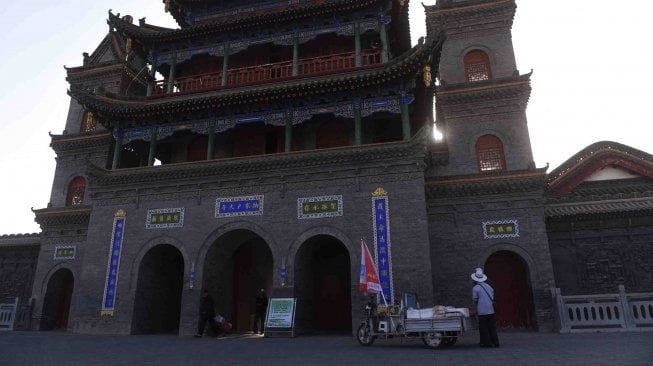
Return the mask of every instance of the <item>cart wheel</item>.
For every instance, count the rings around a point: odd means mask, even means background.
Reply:
[[[376,336],[371,335],[370,328],[368,324],[361,324],[357,331],[357,339],[360,344],[364,346],[369,346],[373,344],[376,338]]]
[[[443,343],[444,338],[442,337],[442,333],[438,332],[432,332],[430,333],[426,333],[424,337],[422,339],[424,344],[429,347],[432,348],[439,348]]]

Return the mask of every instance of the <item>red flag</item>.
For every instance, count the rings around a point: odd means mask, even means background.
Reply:
[[[361,238],[361,265],[359,281],[359,289],[362,294],[375,294],[382,291],[377,270],[366,243]]]

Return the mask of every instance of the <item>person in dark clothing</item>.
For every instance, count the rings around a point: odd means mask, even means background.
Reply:
[[[481,268],[476,268],[476,271],[470,276],[475,283],[472,293],[472,298],[477,310],[479,328],[480,344],[483,347],[499,347],[500,345],[497,333],[494,302],[495,302],[495,289],[485,281],[489,280]]]
[[[255,313],[253,329],[253,333],[258,333],[259,325],[260,321],[260,334],[264,333],[265,320],[267,307],[268,303],[268,299],[264,289],[260,289],[255,299]]]
[[[214,319],[215,316],[214,303],[212,298],[207,290],[204,290],[200,299],[199,314],[197,333],[196,333],[195,337],[202,337],[203,335],[206,324],[208,322],[213,331],[216,336],[220,336],[220,329],[219,325]]]

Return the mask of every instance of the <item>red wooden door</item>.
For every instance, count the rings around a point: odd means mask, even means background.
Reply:
[[[490,256],[487,261],[485,267],[485,272],[496,289],[498,305],[497,318],[497,325],[502,328],[529,328],[533,326],[533,306],[532,293],[530,289],[530,281],[525,262],[517,254],[507,251],[500,251]]]
[[[251,317],[253,313],[253,309],[251,309],[252,296],[252,287],[253,255],[251,245],[246,244],[241,246],[235,254],[234,263],[234,290],[235,312],[233,322],[233,329],[240,332],[246,332],[252,330]]]
[[[55,328],[58,329],[66,330],[68,323],[71,300],[73,289],[73,280],[71,275],[70,278],[66,277],[62,286],[59,297],[59,301],[57,305],[57,310],[55,320]]]

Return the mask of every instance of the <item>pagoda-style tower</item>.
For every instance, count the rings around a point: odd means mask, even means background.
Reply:
[[[517,71],[511,36],[512,23],[516,8],[515,0],[440,0],[433,6],[426,6],[427,30],[429,37],[444,30],[446,37],[438,70],[439,84],[436,89],[436,123],[443,135],[443,141],[432,149],[434,156],[447,155],[446,163],[436,158],[429,171],[426,186],[428,201],[432,264],[435,298],[451,299],[460,295],[459,303],[470,295],[459,290],[468,286],[469,275],[476,266],[483,267],[497,289],[499,304],[498,323],[502,326],[550,329],[552,322],[552,306],[549,290],[553,283],[553,275],[544,222],[543,195],[547,168],[534,168],[525,112],[530,93],[530,74],[522,75]]]
[[[408,21],[408,0],[237,1],[169,0],[163,3],[181,28],[169,30],[109,12],[109,34],[83,66],[69,69],[71,107],[64,134],[51,136],[58,162],[50,205],[35,213],[45,233],[35,284],[36,312],[54,320],[41,328],[61,327],[84,333],[194,333],[200,289],[208,289],[217,300],[216,309],[232,321],[236,331],[250,331],[254,294],[262,287],[272,296],[297,297],[295,331],[354,331],[365,301],[357,291],[361,238],[365,239],[377,258],[383,288],[388,301],[398,303],[403,291],[417,292],[423,304],[432,302],[433,289],[430,277],[429,243],[424,192],[425,146],[431,123],[432,95],[430,69],[436,69],[443,40],[437,30],[411,48]]]

